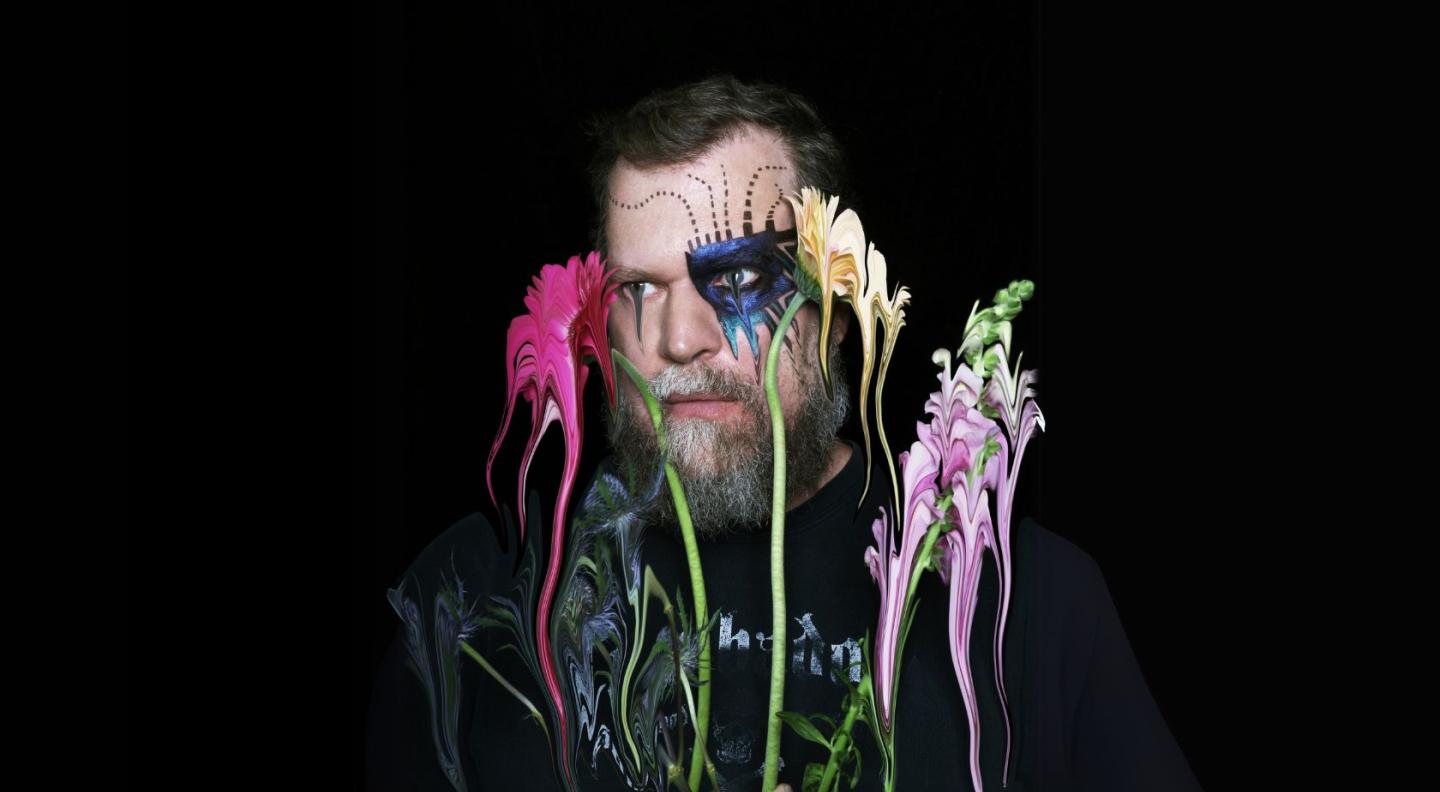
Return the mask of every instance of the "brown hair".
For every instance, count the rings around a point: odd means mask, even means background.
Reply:
[[[651,94],[621,112],[596,114],[583,127],[594,148],[587,171],[595,207],[594,226],[590,234],[594,248],[608,257],[605,234],[609,200],[608,179],[619,158],[641,168],[693,162],[749,124],[775,131],[781,138],[794,165],[798,185],[817,187],[828,194],[843,194],[848,205],[858,204],[849,193],[849,175],[841,145],[809,100],[781,86],[761,82],[743,83],[730,74],[721,74]]]

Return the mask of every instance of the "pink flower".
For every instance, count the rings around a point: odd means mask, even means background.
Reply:
[[[924,442],[916,441],[899,458],[902,471],[904,502],[903,526],[898,547],[892,550],[893,530],[883,507],[872,528],[877,545],[866,549],[865,560],[879,588],[880,612],[875,648],[875,677],[883,728],[890,729],[895,668],[908,616],[910,578],[928,528],[936,519],[936,478],[938,462]],[[917,431],[923,438],[929,431],[925,424],[917,422]]]
[[[1003,642],[1012,588],[1010,521],[1016,482],[1014,471],[1019,469],[1025,447],[1037,426],[1044,429],[1044,418],[1033,399],[1035,371],[1010,372],[1004,344],[995,344],[990,351],[996,361],[982,400],[975,398],[983,381],[962,363],[952,372],[949,351],[939,349],[933,359],[944,366],[940,392],[933,394],[926,408],[934,417],[928,439],[934,446],[947,449],[942,462],[942,489],[952,494],[952,504],[946,519],[953,527],[940,540],[940,576],[950,588],[948,624],[952,661],[970,722],[970,755],[972,778],[979,779],[979,725],[969,647],[985,548],[991,551],[999,579],[1000,598],[992,644],[996,681],[1007,731],[1004,783],[1008,783],[1011,731],[1004,680]],[[1004,427],[977,409],[979,402],[1004,421]],[[994,492],[999,520],[992,520],[989,495]],[[1011,437],[1019,437],[1017,454],[1011,460]],[[972,475],[975,465],[983,463],[983,474]]]
[[[985,394],[985,401],[1001,418],[1005,431],[994,435],[999,449],[985,468],[983,485],[996,494],[998,530],[989,531],[992,553],[998,545],[997,566],[999,572],[1001,596],[994,641],[994,654],[998,686],[1007,728],[1007,743],[1004,784],[1008,782],[1011,741],[1007,694],[1004,687],[1002,642],[1007,623],[1012,588],[1011,539],[1011,517],[1016,484],[1026,448],[1036,429],[1045,430],[1045,418],[1034,399],[1035,391],[1032,385],[1039,378],[1035,370],[1022,370],[1023,352],[1018,356],[1013,373],[1009,368],[1007,344],[995,344],[991,350],[996,359]],[[952,623],[955,616],[952,591]],[[974,601],[974,592],[970,592],[970,602]],[[955,647],[952,639],[952,658]]]
[[[980,411],[985,381],[964,364],[952,368],[951,352],[940,348],[931,358],[944,369],[937,375],[941,389],[931,394],[925,406],[930,423],[917,422],[917,439],[900,459],[903,470],[905,515],[898,552],[889,549],[893,534],[883,509],[873,528],[877,546],[867,549],[865,559],[880,589],[881,608],[875,653],[875,675],[882,726],[888,733],[892,728],[895,671],[912,614],[910,586],[917,577],[917,566],[928,566],[931,554],[939,554],[941,580],[950,586],[949,638],[953,663],[970,725],[970,760],[972,777],[979,783],[979,718],[968,646],[985,546],[999,553],[991,518],[987,489],[993,489],[1005,460],[993,458],[1005,448],[1000,424]],[[928,554],[923,547],[930,526],[939,521],[945,522],[935,547]],[[1004,701],[1000,631],[996,631],[997,683]],[[947,493],[951,499],[943,514],[938,512],[939,502]],[[1008,566],[1002,573],[1008,606]],[[1007,764],[1009,747],[1009,723],[1007,710]]]
[[[562,559],[569,501],[577,473],[583,435],[583,413],[581,401],[592,358],[598,361],[609,401],[613,408],[616,396],[607,327],[608,310],[618,285],[608,280],[598,251],[591,251],[584,261],[573,255],[565,266],[546,264],[527,291],[524,302],[529,312],[513,318],[507,334],[507,406],[486,464],[486,484],[493,502],[498,507],[492,482],[493,463],[506,434],[517,402],[522,393],[531,405],[531,430],[522,460],[518,484],[519,539],[523,544],[526,524],[525,495],[528,470],[537,445],[551,422],[559,421],[565,440],[565,466],[553,517],[546,573],[538,605],[536,639],[541,669],[557,715],[561,745],[568,744],[565,713],[549,643],[549,617]]]
[[[904,520],[898,549],[891,551],[893,532],[884,509],[873,526],[877,547],[867,548],[865,559],[880,589],[880,621],[877,632],[875,670],[883,727],[890,729],[895,669],[906,626],[910,587],[917,563],[928,564],[928,558],[920,558],[926,534],[932,524],[943,518],[952,524],[958,521],[937,512],[937,500],[947,491],[956,489],[955,501],[947,512],[954,513],[957,505],[967,502],[966,480],[978,461],[984,459],[988,441],[1000,431],[995,422],[977,410],[984,381],[963,364],[952,372],[950,352],[941,348],[931,358],[945,369],[938,375],[940,390],[932,394],[924,407],[931,417],[930,423],[916,422],[917,439],[900,458],[904,488]],[[978,492],[984,482],[975,482]],[[968,670],[961,682],[963,689]]]
[[[953,367],[949,350],[937,349],[931,359],[942,367],[939,391],[932,393],[925,406],[930,423],[917,423],[917,441],[900,457],[905,479],[904,517],[898,551],[890,549],[895,536],[883,508],[873,527],[877,545],[866,550],[865,559],[880,590],[881,609],[873,660],[881,732],[887,754],[893,757],[895,673],[913,614],[912,591],[922,572],[936,558],[942,582],[950,587],[949,639],[953,664],[970,724],[970,766],[976,789],[980,788],[978,709],[969,659],[969,642],[985,548],[989,548],[996,564],[1001,594],[993,642],[994,663],[1007,733],[1004,785],[1008,783],[1011,737],[1004,681],[1003,640],[1011,595],[1010,522],[1016,478],[1025,447],[1036,428],[1045,429],[1044,417],[1033,400],[1035,372],[1008,369],[1010,322],[1033,292],[1033,283],[1022,279],[997,292],[994,306],[970,317],[960,352],[969,363]],[[990,492],[995,494],[998,520],[991,520]]]
[[[940,577],[950,588],[948,625],[952,661],[969,721],[969,751],[971,774],[978,790],[981,776],[979,764],[979,716],[969,653],[969,642],[976,605],[984,548],[990,548],[1004,581],[1002,598],[1008,606],[1008,565],[1000,565],[984,477],[971,482],[968,469],[955,474],[949,521],[955,527],[940,538]],[[1010,727],[1003,686],[1002,630],[997,627],[994,642],[996,677],[1007,729],[1007,775],[1010,744]],[[999,433],[999,427],[990,421],[995,434]],[[992,458],[986,469],[997,461]]]
[[[931,356],[934,362],[943,366],[943,371],[937,375],[942,389],[931,394],[924,409],[932,416],[928,431],[920,436],[940,463],[939,487],[943,490],[952,489],[959,475],[972,471],[988,440],[1000,431],[993,420],[983,415],[978,409],[983,380],[962,363],[952,371],[950,352],[940,348]]]
[[[586,356],[597,359],[611,406],[615,404],[614,374],[609,352],[607,315],[617,284],[608,283],[597,251],[592,251],[584,261],[573,255],[565,267],[547,263],[534,278],[524,301],[529,312],[513,318],[507,334],[507,405],[486,465],[486,482],[493,502],[498,506],[492,483],[493,463],[509,427],[519,396],[523,394],[532,406],[532,428],[522,460],[517,492],[520,536],[523,541],[526,526],[524,493],[529,467],[536,447],[551,422],[561,422],[566,448],[566,479],[557,500],[554,525],[563,526],[584,430],[581,398],[589,371]]]

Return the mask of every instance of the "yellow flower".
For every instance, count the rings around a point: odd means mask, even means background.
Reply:
[[[904,324],[904,306],[909,302],[909,290],[899,286],[893,295],[887,295],[887,266],[883,254],[871,243],[867,245],[862,223],[855,212],[848,208],[836,217],[839,196],[826,197],[813,187],[804,187],[799,201],[786,195],[795,211],[800,258],[796,281],[803,294],[819,303],[821,313],[818,351],[822,375],[829,396],[833,398],[827,354],[833,298],[839,298],[849,303],[856,317],[861,340],[863,362],[860,395],[860,410],[867,462],[870,458],[870,439],[867,404],[870,380],[875,368],[875,322],[878,318],[885,330],[876,391],[877,426],[897,500],[899,496],[898,482],[884,431],[881,404],[884,380],[899,330]],[[868,493],[870,467],[867,463],[866,483],[860,499]]]

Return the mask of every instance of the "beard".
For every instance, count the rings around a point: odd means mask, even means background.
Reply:
[[[650,381],[651,392],[661,401],[673,394],[706,392],[741,402],[737,418],[714,420],[687,418],[674,420],[662,411],[662,420],[669,448],[669,459],[680,479],[696,535],[708,539],[768,529],[772,510],[774,445],[768,405],[763,387],[732,372],[700,367],[670,366]],[[827,397],[817,361],[809,356],[797,369],[801,400],[796,415],[786,417],[786,503],[797,493],[815,493],[829,465],[831,452],[848,414],[849,392],[838,341],[830,345],[828,362],[835,398]],[[653,468],[659,452],[652,421],[640,398],[621,395],[618,409],[601,412],[615,464],[626,480],[638,481]],[[660,494],[641,508],[637,515],[648,525],[666,527],[679,536],[678,516],[668,487],[661,485]]]

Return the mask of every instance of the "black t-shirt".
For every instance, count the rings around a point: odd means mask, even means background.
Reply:
[[[1100,571],[1088,554],[1026,516],[1012,527],[1013,579],[1003,658],[1011,727],[1008,790],[1194,790],[1200,788],[1148,690]],[[434,705],[408,661],[402,628],[398,629],[375,683],[368,726],[367,777],[372,790],[526,789],[559,788],[543,733],[521,704],[467,656],[458,667],[458,726],[447,732],[445,705]],[[856,509],[865,478],[863,449],[851,440],[852,456],[841,472],[814,496],[786,515],[787,676],[784,709],[840,719],[844,689],[830,674],[849,670],[862,636],[875,634],[879,595],[863,558],[873,541],[872,525],[889,490],[889,472],[877,454],[865,503]],[[713,678],[709,748],[728,789],[758,790],[763,770],[771,638],[769,529],[700,543],[709,608],[721,614],[710,635]],[[948,646],[949,589],[929,572],[920,583],[918,613],[905,647],[896,710],[897,789],[970,789],[969,724]],[[463,580],[466,600],[511,593],[514,556],[501,553],[488,520],[476,513],[455,524],[425,550],[402,578],[404,590],[430,625],[442,574]],[[1006,729],[995,679],[993,644],[1000,594],[992,558],[986,552],[969,646],[980,724],[980,765],[984,789],[1000,790],[1006,751]],[[499,649],[511,639],[502,630],[482,629],[469,641],[504,677],[543,710],[544,692],[515,652]],[[683,545],[667,531],[648,532],[641,555],[673,597],[677,589],[690,599]],[[807,762],[825,762],[825,748],[803,740],[787,726],[782,731],[780,780],[798,789]],[[593,756],[587,743],[576,772],[582,789],[626,789],[601,748]],[[868,726],[855,725],[862,761],[858,789],[882,789],[881,764]],[[444,675],[431,657],[432,684]],[[533,493],[527,510],[540,508]]]

